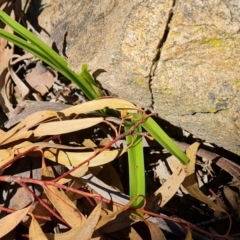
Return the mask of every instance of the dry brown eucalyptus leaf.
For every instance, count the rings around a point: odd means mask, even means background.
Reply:
[[[25,118],[22,122],[17,125],[10,130],[6,132],[2,135],[0,140],[0,144],[4,144],[9,143],[14,141],[19,140],[26,138],[28,138],[32,133],[33,132],[28,130],[28,129],[46,120],[47,120],[59,117],[58,116],[58,114],[56,112],[52,111],[41,111],[34,113]]]
[[[156,224],[149,221],[146,221],[146,223],[149,229],[151,237],[151,240],[166,240],[166,239],[162,231]]]
[[[44,66],[42,62],[38,61],[36,65],[32,70],[32,71],[27,74],[26,76],[26,80],[32,88],[36,90],[42,96],[43,96],[50,91],[49,90],[52,86],[55,80],[56,76],[55,72],[51,71],[45,66]]]
[[[1,229],[0,233],[0,237],[2,237],[4,236],[18,225],[23,219],[29,211],[31,209],[32,205],[29,205],[29,206],[20,210],[18,210],[6,216],[1,219],[0,220],[0,229]]]
[[[77,226],[81,223],[82,225],[85,221],[85,218],[79,211],[73,203],[66,195],[62,190],[57,188],[53,186],[46,186],[44,189],[46,194],[48,198],[51,202],[52,204],[57,210],[66,222],[72,227]]]
[[[18,89],[18,94],[22,95],[21,96],[22,101],[23,100],[27,98],[29,94],[30,90],[28,86],[18,77],[13,68],[15,63],[18,63],[18,58],[20,58],[20,56],[15,54],[9,59],[8,66],[8,70],[10,74],[11,78],[14,82],[16,85],[17,91]]]
[[[97,204],[97,205],[91,213],[87,219],[77,233],[74,239],[75,240],[81,239],[82,240],[87,240],[91,239],[92,236],[96,226],[98,222],[100,217],[101,207],[101,202]]]
[[[47,238],[43,232],[38,222],[32,214],[31,215],[32,218],[29,230],[29,236],[30,240],[32,239],[33,240],[47,240]]]
[[[103,122],[103,118],[99,117],[97,118],[89,118],[79,119],[69,120],[54,122],[43,123],[38,126],[33,132],[34,136],[39,137],[49,135],[55,135],[67,133],[76,131],[88,128],[100,123]]]
[[[159,207],[163,207],[173,196],[177,191],[182,183],[186,175],[186,170],[184,165],[180,163],[176,169],[166,182],[156,191],[154,193],[155,196],[161,196],[160,198]]]
[[[137,110],[137,107],[131,103],[125,100],[116,98],[105,98],[101,99],[98,99],[94,100],[84,103],[74,106],[68,108],[60,111],[62,113],[66,116],[70,116],[72,114],[78,114],[90,112],[100,110],[105,108],[106,107],[113,109],[120,109],[118,110],[124,109],[128,109]]]
[[[71,239],[71,240],[75,238],[75,237],[82,225],[80,224],[74,227],[70,230],[64,233],[60,234],[46,234],[48,240],[66,240]]]
[[[189,193],[190,195],[203,202],[207,204],[214,209],[219,211],[222,212],[226,212],[223,208],[212,201],[207,196],[203,194],[203,192],[199,189],[198,184],[196,180],[195,171],[196,153],[200,143],[196,142],[197,143],[192,144],[186,151],[187,156],[189,157],[190,161],[187,165],[187,175],[184,181],[183,180],[183,185]]]
[[[94,155],[95,151],[87,152],[76,152],[53,149],[54,148],[50,148],[44,151],[44,157],[52,161],[57,162],[65,166],[76,166],[85,161]],[[89,167],[100,166],[98,165],[103,165],[114,160],[116,158],[120,156],[125,152],[126,152],[126,149],[120,149],[116,150],[106,150],[102,152],[89,161]]]

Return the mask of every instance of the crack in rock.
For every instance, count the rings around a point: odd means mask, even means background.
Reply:
[[[152,77],[154,76],[155,70],[156,70],[158,61],[160,60],[161,54],[162,49],[164,45],[167,40],[170,29],[170,24],[173,18],[174,13],[173,10],[174,6],[175,8],[176,0],[173,0],[172,2],[172,6],[169,12],[169,14],[164,31],[164,33],[159,43],[158,43],[156,51],[157,51],[155,56],[153,60],[150,68],[148,78],[149,76],[148,85],[151,97],[151,99],[150,110],[154,112],[154,107],[155,103],[154,98],[152,87]]]
[[[229,108],[225,109],[220,109],[213,112],[209,111],[195,112],[187,114],[183,114],[179,116],[193,116],[199,114],[216,114],[223,111],[228,109]]]

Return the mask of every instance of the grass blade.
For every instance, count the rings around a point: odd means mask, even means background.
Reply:
[[[181,163],[186,164],[189,162],[189,158],[186,155],[174,142],[161,128],[152,118],[148,118],[142,125],[145,129],[151,136],[155,138],[156,141],[160,144],[173,155],[178,159]]]
[[[128,149],[128,154],[129,176],[129,181],[130,199],[132,199],[137,196],[141,195],[145,196],[145,167],[144,162],[143,147],[142,136],[136,135],[138,134],[134,134],[126,137],[126,141],[129,146],[132,142],[133,142],[132,146]],[[133,203],[132,207],[137,208],[138,208],[142,207],[143,201],[140,197]],[[141,132],[143,127],[139,126],[136,129],[137,132]],[[125,131],[129,130],[132,126],[126,126],[124,127]]]

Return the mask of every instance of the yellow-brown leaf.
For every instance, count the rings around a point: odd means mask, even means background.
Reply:
[[[198,184],[196,180],[195,171],[196,153],[199,146],[199,143],[197,142],[193,144],[186,150],[187,157],[188,156],[190,160],[190,161],[187,165],[187,175],[184,181],[183,180],[183,185],[189,193],[190,195],[203,202],[207,204],[214,209],[219,211],[221,212],[225,212],[225,210],[223,208],[212,201],[205,195],[201,191],[198,186]]]
[[[0,234],[0,238],[4,236],[18,225],[26,215],[32,206],[31,205],[23,209],[19,210],[16,211],[6,216],[1,219],[0,220],[0,230],[1,228]]]
[[[51,148],[45,151],[44,152],[44,157],[50,160],[66,166],[76,166],[85,161],[94,155],[94,151],[88,152],[72,152],[61,150],[51,149]],[[106,150],[102,152],[96,156],[90,161],[89,162],[89,167],[93,167],[106,164],[107,163],[112,161],[117,157],[122,155],[126,150],[127,149],[120,149],[118,150]]]
[[[79,211],[73,203],[66,195],[62,190],[57,188],[53,186],[46,186],[45,188],[45,192],[47,196],[50,201],[60,214],[67,223],[72,227],[76,226],[80,224],[83,224],[85,220],[85,218]]]
[[[116,98],[104,98],[102,99],[98,99],[84,103],[71,107],[68,108],[60,111],[62,113],[66,116],[70,116],[72,114],[77,114],[86,113],[88,112],[95,111],[103,109],[107,107],[109,108],[118,110],[119,109],[130,109],[137,110],[137,107],[131,103],[125,100]]]
[[[153,194],[156,196],[161,196],[161,200],[159,203],[159,207],[163,207],[173,196],[179,188],[183,181],[186,175],[185,167],[184,165],[180,163],[176,169],[166,182]]]
[[[69,120],[54,122],[43,123],[38,126],[33,132],[33,133],[35,137],[39,137],[49,135],[55,135],[67,133],[77,131],[79,130],[88,128],[100,123],[103,121],[103,118],[99,117],[100,118],[88,118],[72,120]]]
[[[32,214],[32,218],[29,230],[29,236],[30,240],[47,240],[47,238],[43,232],[39,224],[33,215]]]

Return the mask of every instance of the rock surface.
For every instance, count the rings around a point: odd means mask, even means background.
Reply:
[[[144,107],[151,105],[151,94],[149,90],[148,79],[149,71],[152,60],[155,56],[156,52],[156,46],[160,38],[164,33],[169,13],[171,9],[172,5],[171,1],[116,1],[106,0],[98,2],[84,0],[80,1],[75,1],[64,20],[60,19],[53,32],[53,38],[61,52],[63,43],[64,36],[67,32],[67,48],[66,52],[70,66],[78,72],[83,63],[88,63],[93,71],[100,69],[106,71],[101,73],[97,78],[103,85],[108,90],[124,98],[130,99]]]
[[[208,141],[216,144],[234,152],[240,154],[239,142],[240,138],[240,72],[240,36],[239,32],[240,24],[240,1],[214,1],[195,1],[193,6],[192,1],[182,1],[173,8],[174,12],[167,40],[162,48],[161,55],[152,83],[152,87],[155,104],[155,111],[159,112],[163,118],[187,130],[197,136]]]
[[[145,108],[152,107],[161,117],[201,138],[234,152],[240,154],[239,142],[240,138],[240,90],[240,32],[240,2],[236,0],[211,0],[181,1],[159,0],[117,1],[105,0],[101,1],[69,0],[67,10],[60,16],[55,25],[52,37],[60,51],[66,52],[70,66],[77,72],[83,63],[88,63],[92,71],[104,88]],[[60,10],[65,1],[55,0],[54,11]],[[67,44],[63,44],[65,40]]]

